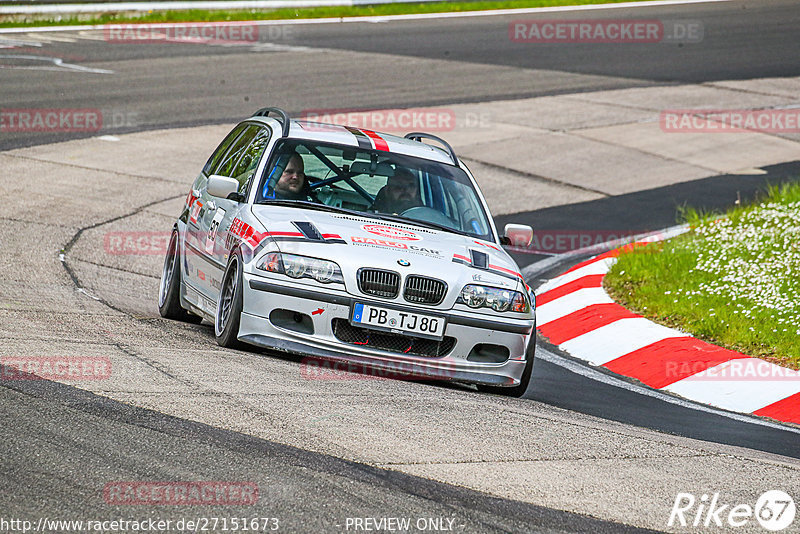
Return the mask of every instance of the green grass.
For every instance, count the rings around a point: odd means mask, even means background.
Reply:
[[[373,16],[469,11],[478,10],[521,8],[632,2],[642,0],[508,0],[504,1],[477,1],[383,4],[345,7],[287,8],[271,10],[192,10],[112,13],[56,16],[52,14],[42,15],[0,15],[0,28],[43,26],[125,23],[207,22],[251,20],[280,20],[314,18]]]
[[[750,206],[737,206],[724,215],[685,209],[681,214],[694,230],[674,239],[637,248],[622,254],[603,282],[613,298],[628,308],[657,322],[680,329],[706,341],[756,357],[760,357],[800,370],[800,182],[794,182],[778,187],[770,187],[759,202]]]

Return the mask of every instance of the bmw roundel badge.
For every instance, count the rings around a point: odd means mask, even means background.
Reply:
[[[397,262],[400,266],[407,267],[411,265],[409,261],[402,259],[398,259]]]

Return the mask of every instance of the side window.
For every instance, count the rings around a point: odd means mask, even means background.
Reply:
[[[221,176],[232,177],[237,164],[245,150],[256,135],[260,128],[254,125],[250,125],[236,140],[231,146],[212,174],[223,175]]]
[[[233,142],[246,127],[246,124],[240,124],[233,129],[220,144],[209,159],[203,169],[203,173],[208,176],[211,175],[221,159],[227,151],[230,146]]]
[[[244,151],[242,157],[240,158],[232,175],[239,183],[239,193],[244,193],[247,189],[248,185],[254,174],[262,156],[268,144],[270,137],[269,130],[261,127],[258,131],[255,137],[248,147]]]

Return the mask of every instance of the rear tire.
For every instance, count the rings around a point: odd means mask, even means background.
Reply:
[[[231,254],[228,265],[224,273],[215,315],[214,326],[216,340],[219,345],[228,348],[243,348],[243,343],[238,340],[238,335],[242,310],[243,276],[242,258],[238,252]]]
[[[195,323],[199,323],[202,319],[201,317],[191,314],[182,307],[180,301],[181,271],[181,259],[178,244],[178,230],[173,230],[169,243],[159,287],[159,312],[162,317],[170,319]]]
[[[526,350],[526,364],[519,385],[511,387],[502,387],[496,386],[478,385],[478,389],[483,392],[500,395],[514,397],[520,397],[524,395],[528,388],[531,379],[536,345],[536,329],[535,326]]]

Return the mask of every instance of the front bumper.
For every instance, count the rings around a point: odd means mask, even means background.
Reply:
[[[384,370],[392,375],[422,377],[500,386],[515,386],[519,384],[526,365],[526,351],[533,331],[534,321],[499,321],[450,312],[445,312],[448,321],[444,334],[456,340],[452,349],[444,356],[417,356],[344,342],[335,336],[332,324],[334,319],[349,320],[351,305],[355,301],[383,306],[388,304],[365,298],[356,298],[343,292],[325,291],[296,284],[285,284],[245,273],[244,282],[243,309],[240,324],[239,339],[250,344],[272,349],[303,354],[329,360],[352,362],[366,367]],[[492,344],[507,347],[509,351],[508,360],[498,363],[478,362],[466,360],[475,344]],[[309,318],[313,328],[302,332],[283,327],[270,320],[270,314],[277,309],[296,312]],[[426,309],[409,307],[409,311],[425,313]],[[429,313],[443,314],[438,309]]]

